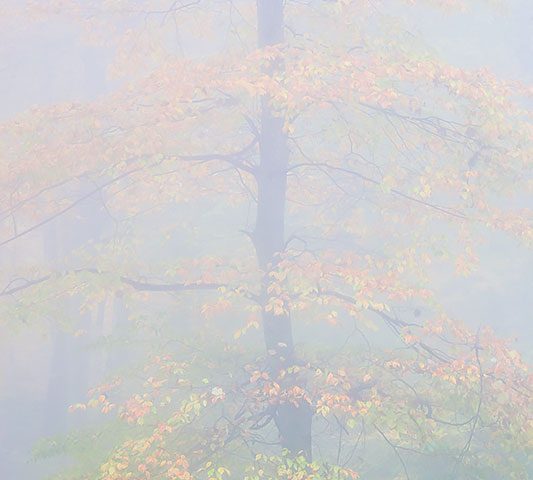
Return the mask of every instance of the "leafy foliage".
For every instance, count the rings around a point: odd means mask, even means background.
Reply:
[[[66,245],[54,264],[32,258],[6,273],[0,315],[13,324],[61,320],[80,336],[79,315],[121,304],[135,330],[123,363],[148,356],[144,369],[123,368],[120,376],[90,391],[90,400],[71,406],[72,416],[93,408],[114,419],[96,432],[79,433],[37,448],[38,457],[54,452],[73,454],[77,466],[61,478],[110,480],[171,479],[287,479],[426,478],[430,467],[432,478],[527,479],[531,452],[530,375],[520,355],[485,327],[474,332],[447,316],[433,291],[432,276],[445,267],[467,277],[477,266],[476,246],[492,231],[502,231],[529,246],[533,238],[529,211],[521,206],[532,185],[527,178],[531,165],[530,89],[516,81],[502,81],[487,70],[472,71],[448,65],[419,44],[397,19],[378,13],[390,2],[338,1],[283,2],[286,34],[285,40],[255,49],[256,2],[69,1],[30,5],[25,13],[39,18],[55,16],[81,22],[94,42],[114,44],[116,57],[111,69],[119,83],[115,93],[95,101],[36,108],[1,126],[0,141],[8,154],[1,166],[1,248],[29,250],[39,230],[58,221],[75,238],[78,225],[98,216],[82,207],[98,196],[112,224],[98,239],[60,239]],[[264,239],[251,218],[265,201],[265,184],[277,175],[284,181],[279,197],[284,203],[280,230],[285,244],[263,262]],[[289,152],[285,170],[268,170],[265,153],[268,122],[281,125],[276,134]],[[298,340],[294,351],[285,339],[258,355],[262,325],[267,333],[269,323],[288,326]],[[282,425],[292,422],[294,433],[309,428],[314,453],[280,448],[289,441]],[[203,39],[191,53],[176,52],[174,35],[177,23],[187,38]],[[466,4],[455,2],[431,2],[444,9]],[[419,319],[420,308],[431,313]]]

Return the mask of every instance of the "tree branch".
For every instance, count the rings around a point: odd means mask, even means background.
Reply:
[[[0,243],[0,247],[4,246],[47,224],[71,210],[81,203],[102,190],[103,189],[124,178],[145,168],[144,166],[141,166],[123,173],[111,179],[80,197],[64,208],[34,225],[5,240]]]
[[[188,284],[184,283],[162,284],[139,281],[122,276],[121,281],[139,291],[164,292],[194,291],[201,290],[215,290],[225,285],[222,284],[210,283]]]
[[[160,283],[154,283],[136,280],[122,275],[120,279],[123,283],[133,288],[138,291],[165,292],[195,291],[204,290],[214,290],[227,285],[214,283],[172,283],[168,284]],[[12,295],[18,292],[43,283],[52,278],[54,274],[49,274],[33,280],[19,279],[11,281],[0,293],[0,297]],[[81,273],[85,272],[97,274],[101,274],[106,272],[101,272],[95,269],[79,269],[68,272],[64,272],[64,274],[73,273]],[[24,280],[24,284],[13,287],[11,286],[18,280]]]
[[[379,186],[381,186],[380,182],[372,178],[350,169],[335,166],[325,163],[301,162],[303,163],[295,164],[286,170],[289,171],[303,167],[315,167],[319,169],[328,169],[341,172],[358,178],[366,182]],[[440,206],[417,198],[404,193],[396,189],[391,189],[390,192],[396,195],[406,199],[448,215],[465,220],[469,218],[462,213],[453,211],[449,209]]]

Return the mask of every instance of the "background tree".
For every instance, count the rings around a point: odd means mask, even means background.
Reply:
[[[113,224],[97,244],[89,242],[48,269],[31,258],[6,270],[2,317],[16,324],[64,315],[66,298],[75,295],[82,311],[109,309],[118,296],[135,329],[121,374],[93,390],[90,401],[73,405],[72,410],[95,407],[122,420],[66,438],[62,447],[81,458],[66,478],[332,478],[424,478],[430,465],[433,478],[527,478],[529,378],[521,357],[483,327],[472,332],[446,316],[432,292],[434,275],[449,263],[463,276],[475,266],[477,244],[493,230],[502,230],[530,245],[532,237],[528,211],[522,207],[528,191],[532,131],[525,106],[530,92],[518,82],[502,81],[486,70],[470,71],[445,64],[406,30],[390,3],[261,0],[255,2],[61,2],[28,8],[29,14],[71,16],[81,21],[96,42],[116,42],[116,92],[88,104],[64,104],[35,109],[4,125],[0,133],[7,155],[2,165],[2,249],[18,259],[32,246],[28,243],[42,228],[78,211],[79,206],[99,197]],[[69,313],[72,330],[81,336],[76,314]],[[150,358],[141,376],[137,371],[145,352]],[[452,8],[451,2],[433,2],[438,7]]]

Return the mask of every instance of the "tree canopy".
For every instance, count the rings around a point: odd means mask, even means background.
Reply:
[[[54,0],[4,8],[17,21],[74,21],[94,46],[111,49],[114,90],[91,101],[38,106],[1,124],[0,248],[6,260],[1,272],[0,319],[13,328],[32,328],[50,320],[99,347],[110,360],[99,384],[70,408],[71,415],[82,416],[91,408],[102,413],[93,424],[52,443],[75,458],[73,467],[56,478],[112,480],[169,479],[486,479],[527,479],[531,452],[530,373],[520,354],[485,326],[448,316],[432,280],[444,271],[467,277],[477,264],[477,247],[498,230],[529,247],[533,238],[528,196],[531,192],[531,88],[517,80],[503,80],[489,70],[460,68],[438,57],[405,22],[404,13],[418,9],[462,10],[471,3],[458,0],[389,2],[384,0],[177,0]],[[118,340],[105,343],[102,321]],[[40,454],[54,449],[45,443]]]

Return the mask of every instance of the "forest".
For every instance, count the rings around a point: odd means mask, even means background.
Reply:
[[[532,355],[533,177],[533,69],[532,4],[523,0],[0,0],[0,429],[0,479],[19,480],[526,480],[533,477]]]

